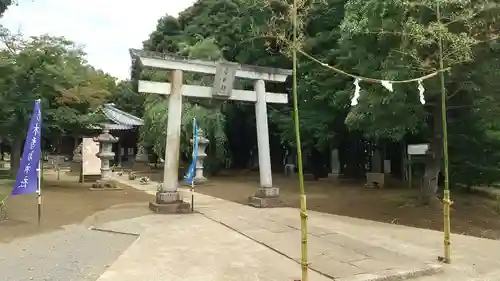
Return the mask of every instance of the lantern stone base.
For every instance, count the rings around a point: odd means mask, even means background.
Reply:
[[[273,187],[267,188],[261,188],[256,192],[255,196],[249,197],[248,204],[251,206],[258,208],[264,208],[283,207],[285,206],[284,202],[280,199],[279,194],[279,188]]]
[[[171,192],[167,191],[159,191],[156,195],[156,202],[150,202],[149,207],[153,212],[161,214],[168,214],[191,213],[191,204],[182,201],[180,192],[178,191]]]
[[[195,177],[194,181],[195,185],[202,185],[207,183],[208,181],[208,179],[204,177]]]

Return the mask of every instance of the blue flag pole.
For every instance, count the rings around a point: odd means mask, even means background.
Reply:
[[[196,174],[197,157],[198,145],[198,128],[196,120],[194,117],[193,122],[193,146],[192,161],[184,178],[184,182],[190,184],[191,200],[191,211],[194,212],[194,186],[195,182],[194,182]]]
[[[198,131],[196,119],[195,117],[193,120],[193,151],[192,162],[193,169],[191,179],[191,211],[194,212],[194,181],[196,173],[197,158],[198,142]]]
[[[32,116],[29,125],[24,146],[23,152],[12,193],[13,196],[18,195],[34,193],[37,193],[38,211],[38,223],[40,223],[41,217],[41,184],[40,180],[41,176],[41,134],[42,120],[40,104],[40,99],[34,101],[35,102]]]
[[[41,207],[42,205],[41,183],[41,172],[42,174],[41,160],[39,160],[38,168],[37,170],[38,174],[37,181],[37,201],[38,207],[37,205],[38,217],[37,215],[38,221],[38,226],[40,226],[42,209]]]

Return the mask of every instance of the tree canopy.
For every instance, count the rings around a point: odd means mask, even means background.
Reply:
[[[16,171],[21,150],[21,146],[25,136],[25,131],[18,128],[25,128],[29,121],[34,99],[41,99],[41,104],[43,115],[43,134],[46,141],[53,141],[63,134],[72,134],[82,130],[93,121],[89,117],[89,113],[101,106],[111,95],[115,88],[115,78],[94,68],[87,64],[83,50],[72,42],[64,38],[45,35],[23,39],[19,36],[7,35],[4,40],[5,48],[0,51],[0,97],[2,104],[0,111],[0,128],[3,140],[9,142],[12,148],[12,170]]]
[[[327,0],[323,1],[299,1],[300,49],[320,61],[356,75],[389,80],[401,80],[422,76],[439,70],[437,40],[443,40],[445,67],[452,67],[446,72],[447,110],[449,121],[450,149],[453,183],[466,185],[490,183],[498,180],[498,124],[493,117],[499,108],[498,91],[498,57],[499,1],[440,1],[443,23],[437,22],[435,1],[363,0]],[[442,140],[440,112],[439,82],[436,77],[422,81],[425,91],[425,106],[420,103],[417,82],[409,84],[395,84],[393,93],[379,85],[361,82],[359,105],[351,108],[350,103],[354,90],[352,78],[335,72],[301,55],[299,62],[299,99],[303,145],[307,151],[320,150],[356,139],[366,139],[378,144],[394,142],[430,142],[433,155],[428,156],[433,164],[427,163],[427,178],[436,178],[442,162]],[[289,4],[283,0],[200,0],[180,14],[178,18],[164,16],[143,46],[149,50],[187,55],[190,47],[209,40],[221,50],[224,59],[250,64],[287,68],[291,66],[288,54],[291,23],[288,12]],[[293,146],[293,122],[291,116],[291,106],[270,109],[270,125],[278,128],[272,132],[288,145]],[[221,114],[225,116],[229,133],[236,119],[252,119],[253,112],[236,104],[226,105]],[[432,193],[436,191],[437,185],[428,185]]]

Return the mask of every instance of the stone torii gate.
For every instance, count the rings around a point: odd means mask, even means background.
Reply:
[[[164,54],[130,49],[132,59],[139,60],[142,66],[146,67],[172,71],[171,83],[144,81],[139,81],[139,92],[143,93],[169,95],[166,147],[163,190],[158,190],[156,203],[151,203],[149,207],[158,212],[182,212],[190,207],[188,203],[182,202],[178,189],[178,174],[182,105],[182,97],[210,98],[252,102],[255,103],[260,182],[260,186],[254,196],[249,198],[249,204],[256,207],[269,207],[280,204],[278,187],[273,186],[272,179],[267,108],[267,103],[279,103],[284,104],[288,103],[288,94],[266,92],[265,81],[276,82],[285,82],[286,78],[292,74],[291,70],[242,65],[225,61],[215,62],[196,60],[191,60],[170,56]],[[214,85],[211,87],[183,84],[183,71],[215,75]],[[254,81],[254,91],[250,91],[233,89],[233,84],[236,77]]]

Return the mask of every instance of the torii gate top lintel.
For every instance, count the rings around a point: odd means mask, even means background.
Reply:
[[[130,54],[133,59],[138,59],[143,66],[162,69],[177,70],[209,74],[216,74],[217,65],[221,62],[188,59],[180,56],[164,53],[145,51],[144,50],[130,49]],[[243,65],[232,62],[228,62],[224,61],[224,63],[233,64],[237,64],[235,76],[240,78],[244,78],[254,80],[260,80],[276,82],[285,82],[287,77],[291,75],[292,71],[288,69],[265,67],[250,65]]]

